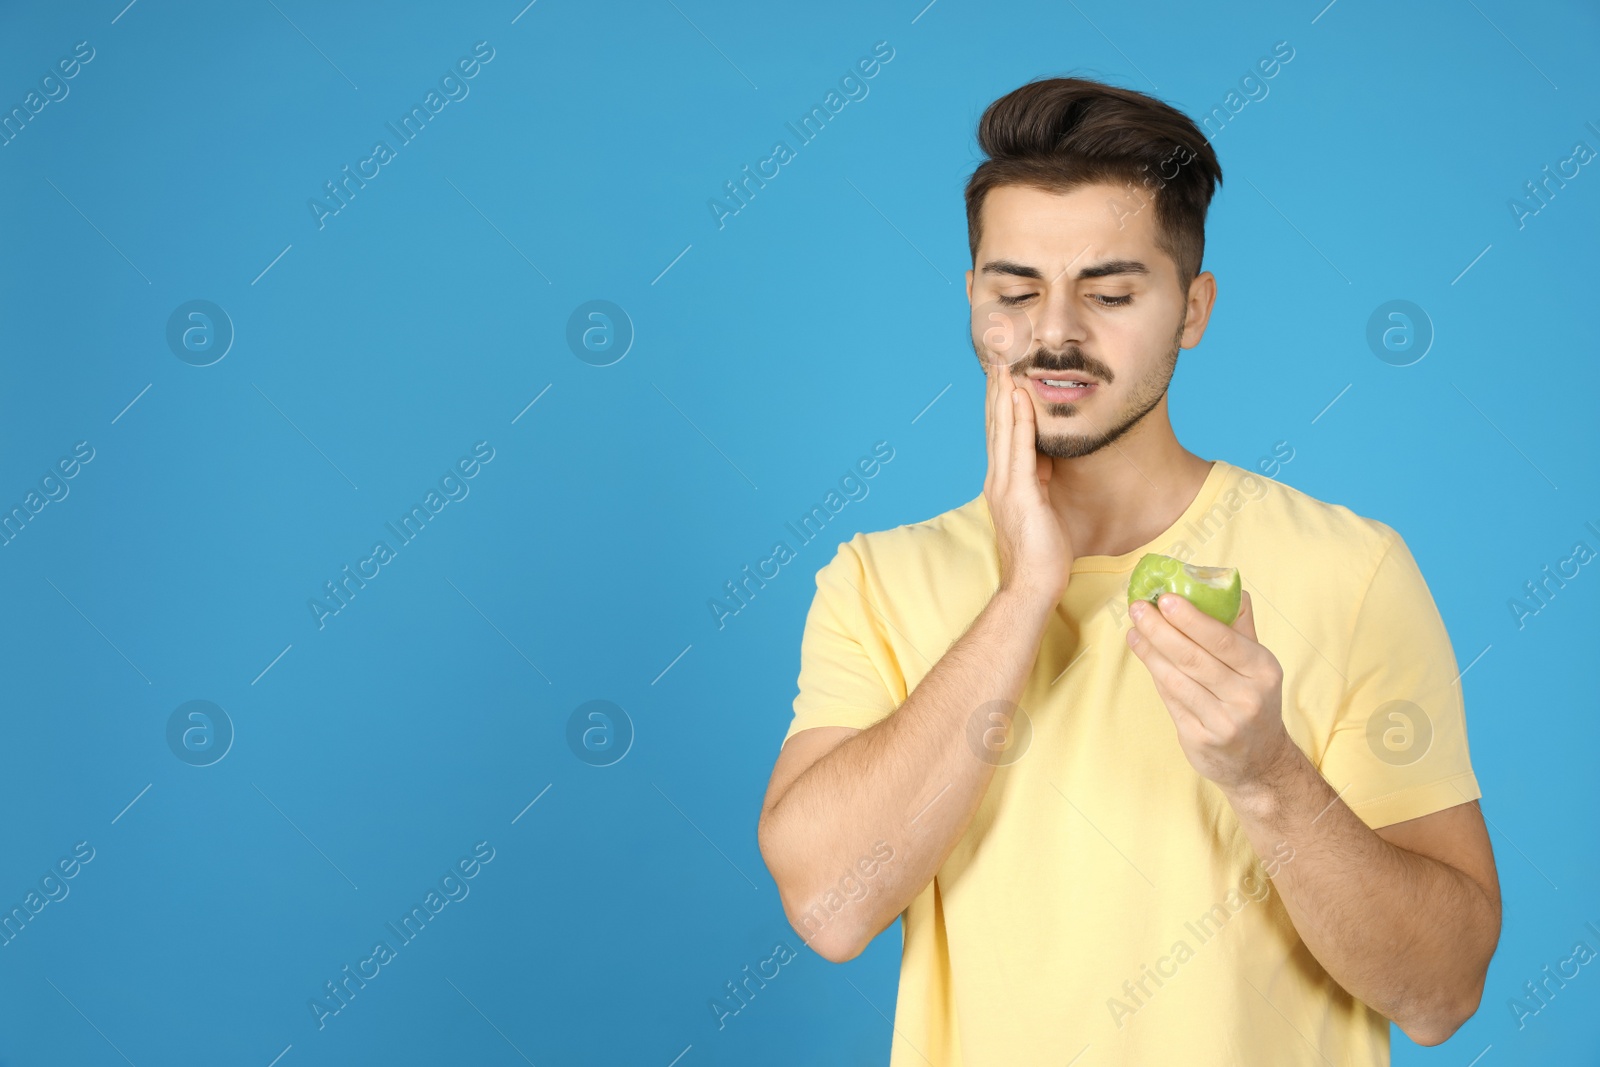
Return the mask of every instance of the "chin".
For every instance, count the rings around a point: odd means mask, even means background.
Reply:
[[[1055,459],[1072,459],[1089,455],[1103,448],[1108,442],[1100,438],[1086,438],[1079,435],[1039,435],[1036,439],[1037,452]]]

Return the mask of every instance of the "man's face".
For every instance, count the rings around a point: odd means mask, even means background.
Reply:
[[[1181,348],[1198,343],[1210,310],[1208,299],[1196,305],[1200,312],[1189,325],[1189,294],[1180,290],[1175,263],[1156,244],[1155,209],[1148,193],[1112,185],[1085,185],[1065,194],[1009,184],[989,191],[982,208],[983,229],[975,267],[967,273],[974,351],[985,365],[1006,362],[1035,405],[1038,451],[1058,459],[1089,455],[1116,440],[1163,402]],[[1087,388],[1046,385],[1046,379],[1086,381]],[[1196,281],[1202,291],[1213,279],[1204,273]]]

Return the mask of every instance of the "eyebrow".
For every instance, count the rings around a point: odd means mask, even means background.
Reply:
[[[1082,280],[1115,275],[1148,275],[1152,272],[1144,263],[1134,260],[1119,259],[1104,261],[1086,266],[1079,271],[1076,278]],[[1008,275],[1042,281],[1044,276],[1038,268],[1013,261],[1001,259],[988,262],[981,269],[980,274]]]

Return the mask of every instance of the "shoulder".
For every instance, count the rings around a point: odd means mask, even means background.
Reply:
[[[969,586],[980,589],[998,579],[998,560],[991,519],[982,494],[924,520],[875,531],[862,531],[839,543],[833,557],[817,573],[819,587],[836,578],[863,583],[858,592],[881,602]]]
[[[993,549],[993,528],[985,500],[981,494],[971,500],[926,519],[881,530],[859,532],[850,541],[840,544],[856,553],[868,569],[890,571],[919,560],[932,559],[948,562]]]
[[[1282,545],[1292,545],[1313,554],[1317,562],[1342,569],[1346,585],[1370,577],[1380,562],[1397,544],[1404,553],[1404,542],[1397,530],[1377,518],[1361,514],[1346,505],[1326,501],[1288,484],[1242,468],[1233,467],[1225,483],[1223,496],[1232,490],[1251,508],[1259,501],[1261,521],[1253,525]]]
[[[1259,639],[1310,686],[1312,676],[1327,669],[1326,684],[1341,691],[1396,671],[1397,658],[1441,658],[1450,656],[1448,637],[1428,584],[1399,530],[1381,519],[1264,476],[1241,470],[1235,484],[1246,501],[1235,524],[1239,536],[1220,553],[1237,561],[1256,608]],[[1316,736],[1324,736],[1331,719],[1315,719]]]

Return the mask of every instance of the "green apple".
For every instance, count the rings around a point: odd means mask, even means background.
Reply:
[[[1166,555],[1147,553],[1138,561],[1130,577],[1128,592],[1129,605],[1138,600],[1157,602],[1161,593],[1174,593],[1185,598],[1206,614],[1228,625],[1234,622],[1241,608],[1241,574],[1237,568],[1190,565]]]

